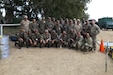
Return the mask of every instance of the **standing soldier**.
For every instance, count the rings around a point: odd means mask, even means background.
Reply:
[[[20,24],[22,28],[24,28],[27,32],[29,30],[29,26],[30,22],[28,19],[28,16],[26,15],[24,15],[23,19]]]
[[[67,27],[67,34],[70,34],[72,28],[74,31],[74,27],[73,20],[70,19],[69,21],[69,25]]]
[[[34,20],[33,18],[32,23],[30,23],[29,27],[32,33],[34,33],[35,30],[38,30],[38,24],[35,18]]]
[[[51,39],[51,34],[47,31],[49,30],[45,30],[45,32],[42,36],[41,45],[40,43],[40,48],[42,47],[42,43],[43,44],[49,48],[50,47]]]
[[[60,19],[60,25],[61,23],[62,27],[64,26],[65,22],[63,18]]]
[[[83,25],[82,30],[82,34],[85,39],[86,33],[90,33],[90,28],[91,26],[88,20],[85,21],[87,22]]]
[[[93,40],[93,48],[95,52],[96,48],[96,38],[97,34],[101,33],[100,32],[100,29],[98,25],[96,25],[94,20],[92,20],[92,26],[91,24],[90,34]]]
[[[59,41],[58,39],[58,35],[55,31],[54,29],[51,34],[51,42],[52,46],[55,45],[57,49]]]
[[[67,34],[67,27],[69,24],[69,19],[67,17],[65,20],[65,23],[64,23],[62,31],[66,31]]]
[[[62,17],[60,20],[61,28],[62,26],[61,32],[63,32],[63,28],[65,24],[65,21]]]
[[[74,26],[74,29],[76,32],[77,33],[82,31],[82,26],[80,22],[80,19],[77,19],[77,25]]]
[[[43,19],[39,22],[39,26],[38,29],[40,34],[43,34],[45,32],[46,24],[45,18],[41,18]]]
[[[83,16],[82,21],[82,25],[85,25],[86,21],[85,23],[86,20]]]
[[[54,27],[54,23],[52,22],[51,17],[48,17],[48,20],[46,24],[46,28],[50,33]]]
[[[60,35],[61,33],[62,27],[59,20],[58,19],[54,27],[54,28],[57,34]]]
[[[55,26],[56,23],[56,19],[54,18],[52,18],[52,21]]]
[[[77,21],[75,17],[73,20],[74,30],[74,31],[77,35],[75,28],[77,24]]]
[[[76,24],[77,26],[77,21],[75,17],[73,20],[74,27]]]

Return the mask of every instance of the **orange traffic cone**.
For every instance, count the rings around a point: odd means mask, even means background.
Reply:
[[[103,40],[101,40],[100,48],[100,52],[105,52]]]

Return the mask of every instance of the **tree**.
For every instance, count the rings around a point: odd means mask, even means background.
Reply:
[[[31,17],[31,13],[32,9],[31,11],[33,4],[32,6],[32,1],[28,0],[1,0],[0,3],[2,6],[2,8],[0,6],[0,9],[3,9],[1,8],[5,9],[6,11],[6,16],[4,17],[7,24],[8,23],[15,23],[13,22],[15,18],[17,19],[22,18],[22,15],[26,15],[25,14],[29,16],[30,17]],[[4,5],[4,6],[3,7],[3,5]]]
[[[13,21],[13,18],[18,18],[25,14],[28,15],[29,19],[31,17],[37,18],[37,14],[40,13],[44,16],[46,17],[51,16],[57,18],[67,18],[65,17],[70,18],[78,18],[82,19],[80,18],[84,17],[88,18],[90,16],[86,13],[84,12],[88,9],[87,8],[86,4],[90,2],[90,0],[2,0],[0,3],[5,5],[2,8],[4,8],[6,10],[6,14],[5,18],[7,19],[7,22],[9,22]],[[0,8],[1,9],[1,6]]]
[[[38,7],[39,10],[43,8],[45,13],[44,15],[46,16],[50,16],[58,18],[62,17],[75,18],[73,17],[80,18],[84,17],[85,13],[86,9],[87,11],[86,7],[87,9],[86,4],[90,2],[90,0],[33,0],[34,4],[34,9],[37,9]]]

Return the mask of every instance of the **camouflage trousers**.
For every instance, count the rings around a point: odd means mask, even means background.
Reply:
[[[84,44],[80,41],[78,41],[72,46],[75,47],[77,49],[81,49],[81,46]]]
[[[96,41],[96,36],[92,36],[93,44],[93,49],[96,50],[96,45],[97,39]]]
[[[83,49],[88,50],[93,47],[91,44],[85,43],[81,46],[82,51],[83,50],[85,50]]]

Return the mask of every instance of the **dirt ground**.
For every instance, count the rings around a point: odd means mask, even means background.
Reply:
[[[10,54],[9,58],[1,60],[0,61],[0,75],[113,75],[113,61],[109,56],[108,59],[108,70],[109,71],[105,72],[105,61],[106,55],[104,53],[100,53],[99,50],[99,48],[97,48],[96,52],[89,52],[88,54],[84,54],[84,53],[78,50],[75,50],[63,48],[40,48],[22,48],[21,50],[16,48],[14,45],[15,44],[11,42],[10,45]],[[102,38],[105,41],[113,41],[113,31],[101,31],[101,33],[99,34],[97,39],[100,41]]]

